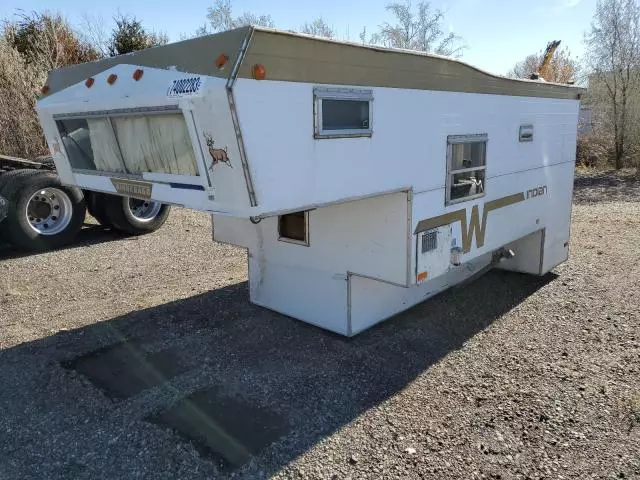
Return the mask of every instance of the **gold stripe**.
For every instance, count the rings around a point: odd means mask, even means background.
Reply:
[[[416,234],[428,230],[461,221],[462,243],[463,252],[468,253],[471,249],[472,241],[475,234],[477,249],[484,245],[487,223],[487,216],[490,211],[499,209],[525,200],[525,195],[521,192],[487,202],[484,204],[481,223],[477,204],[472,207],[470,221],[467,220],[467,212],[466,208],[450,212],[445,214],[419,221],[414,232]]]
[[[435,217],[427,219],[421,220],[418,223],[414,233],[416,234],[420,232],[436,228],[453,223],[457,221],[466,222],[466,209],[463,209],[455,211]]]

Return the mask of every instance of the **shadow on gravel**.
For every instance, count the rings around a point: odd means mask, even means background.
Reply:
[[[129,400],[147,407],[126,421],[127,429],[148,428],[161,438],[170,438],[168,451],[176,452],[176,446],[192,444],[203,462],[212,462],[222,475],[235,470],[242,475],[263,477],[275,473],[304,452],[369,409],[390,398],[450,352],[462,348],[465,342],[557,277],[551,273],[541,278],[494,270],[462,288],[450,290],[349,340],[250,304],[246,282],[174,302],[139,311],[73,331],[65,332],[0,352],[0,369],[5,362],[26,361],[30,358],[45,358],[51,369],[61,364],[69,374],[62,381],[73,386],[78,373],[92,383],[81,382],[75,398],[64,398],[58,406],[47,399],[46,405],[60,416],[72,418],[86,415],[76,405],[95,401],[98,390],[113,398],[113,404],[95,421],[110,425],[109,416],[123,411]],[[45,426],[53,416],[43,416],[31,441],[42,441],[37,435],[57,435],[55,425]],[[22,380],[27,391],[20,392],[21,398],[39,398],[32,381]],[[89,451],[101,449],[98,433],[85,447]],[[158,462],[147,453],[141,462]]]
[[[85,224],[74,241],[70,245],[57,250],[64,250],[89,246],[102,243],[119,240],[124,238],[121,234],[105,228],[99,225],[89,224]],[[30,256],[42,253],[43,252],[26,252],[18,249],[7,243],[4,243],[0,238],[0,261],[5,260]]]
[[[577,173],[574,180],[574,203],[579,204],[591,204],[613,202],[636,202],[640,201],[640,179],[636,176],[635,171],[630,170],[614,171],[604,171]]]

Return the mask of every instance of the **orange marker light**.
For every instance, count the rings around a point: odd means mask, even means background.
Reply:
[[[426,272],[422,272],[417,275],[417,282],[419,282],[419,283],[424,281],[427,279],[428,273]]]
[[[95,81],[96,80],[92,77],[86,79],[85,84],[87,88],[91,88],[93,85]]]
[[[264,66],[260,64],[255,64],[253,67],[252,71],[252,75],[254,79],[259,80],[264,80],[266,77],[266,70]]]
[[[41,93],[43,94],[47,94],[50,90],[50,87],[48,85],[44,85],[41,89]]]
[[[133,78],[135,81],[139,81],[142,77],[144,72],[142,69],[136,69],[134,73],[133,74]]]
[[[108,78],[107,77],[107,82],[109,85],[113,85],[117,79],[117,75],[115,74],[110,74]]]
[[[218,69],[222,69],[226,64],[229,60],[229,58],[228,56],[224,54],[220,54],[216,60],[216,66]]]

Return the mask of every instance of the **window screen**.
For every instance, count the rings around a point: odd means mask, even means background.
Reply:
[[[308,245],[308,221],[307,212],[302,211],[279,216],[278,223],[279,240],[292,241],[298,243],[303,243]]]
[[[454,203],[468,199],[476,198],[483,195],[485,191],[486,169],[486,157],[487,135],[469,135],[467,136],[448,136],[448,159],[446,195],[446,204]]]
[[[369,129],[369,101],[347,100],[322,99],[322,130],[348,130]]]
[[[437,248],[437,230],[434,230],[423,233],[422,240],[422,253],[424,253],[438,249]]]
[[[370,136],[372,132],[371,128],[372,102],[373,98],[371,90],[322,88],[318,87],[314,91],[315,106],[314,125],[314,134],[316,138],[322,138],[358,136]]]
[[[198,172],[195,155],[183,115],[178,112],[168,114],[136,115],[105,117],[92,117],[84,119],[65,119],[56,121],[64,146],[72,168],[114,173],[125,173],[136,174],[147,172],[197,176]]]
[[[60,120],[56,121],[57,126],[66,152],[72,168],[90,170],[95,170],[94,156],[90,139],[90,134],[87,120],[83,119],[70,119],[68,120]]]

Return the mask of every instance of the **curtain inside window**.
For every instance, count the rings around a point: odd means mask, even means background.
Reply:
[[[131,173],[152,172],[185,175],[197,175],[196,161],[187,128],[183,116],[179,114],[165,114],[163,115],[116,117],[112,120],[124,161],[126,171]]]
[[[108,118],[97,118],[93,119],[87,119],[92,150],[93,151],[95,167],[99,171],[122,173],[126,172],[115,135]]]
[[[148,172],[195,176],[198,175],[196,160],[184,118],[181,114],[158,114],[146,116],[128,116],[108,118],[93,118],[87,119],[91,147],[96,170],[115,173],[139,173]]]

